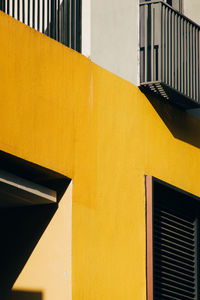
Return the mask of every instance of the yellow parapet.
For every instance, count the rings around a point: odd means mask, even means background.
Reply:
[[[200,176],[200,136],[200,123],[186,113],[154,99],[149,100],[138,88],[94,64],[90,60],[0,12],[0,149],[65,175],[73,179],[72,234],[72,255],[71,250],[70,223],[71,218],[70,209],[71,195],[69,189],[60,204],[59,209],[37,245],[14,287],[16,289],[41,291],[43,296],[37,300],[70,300],[71,296],[70,288],[72,272],[72,300],[146,300],[146,258],[145,189],[144,178],[145,174],[154,176],[189,192],[199,196]]]

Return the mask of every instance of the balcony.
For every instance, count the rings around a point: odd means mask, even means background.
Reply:
[[[200,93],[199,89],[200,85],[199,81],[200,39],[200,26],[195,23],[167,4],[162,1],[145,1],[140,4],[140,86],[145,91],[149,91],[156,94],[164,99],[185,109],[196,108],[200,106]]]
[[[0,10],[8,14],[18,20],[48,36],[77,51],[81,53],[81,0],[0,0]]]

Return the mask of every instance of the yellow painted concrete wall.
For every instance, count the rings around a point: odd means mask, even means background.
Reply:
[[[72,292],[73,300],[133,300],[146,300],[145,213],[145,197],[144,174],[152,175],[199,196],[200,173],[200,126],[199,121],[185,113],[153,99],[149,101],[138,88],[97,66],[84,57],[0,13],[0,28],[1,32],[0,45],[0,96],[1,106],[0,149],[6,151],[64,174],[73,179],[72,232]],[[44,259],[49,244],[54,238],[58,231],[65,235],[62,201],[55,222],[53,220],[24,269],[14,288],[35,289],[42,288],[46,291],[44,300],[52,300],[56,298],[51,293],[52,277],[58,270],[49,273],[50,261]],[[57,259],[58,265],[54,267],[63,272],[66,257],[63,252]],[[61,280],[55,277],[54,288],[59,293]],[[62,300],[66,299],[66,291],[63,290],[56,299]],[[67,237],[63,242],[65,246],[68,242]],[[40,273],[39,264],[44,270]],[[41,279],[45,276],[45,282]]]
[[[72,208],[72,184],[71,182],[59,205],[59,208],[37,245],[31,256],[17,280],[13,289],[13,300],[15,300],[16,296],[20,293],[22,300],[36,300],[71,299],[71,278],[72,274],[71,257],[71,241],[72,237],[71,234],[72,226],[71,222],[72,214],[71,216]],[[33,296],[35,291],[36,292],[41,295],[41,299]],[[22,296],[24,292],[29,293],[27,298],[23,299]],[[19,296],[18,297],[16,300],[21,300]]]

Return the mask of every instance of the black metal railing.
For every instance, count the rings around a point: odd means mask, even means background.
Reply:
[[[199,72],[200,50],[200,27],[195,23],[174,9],[163,1],[147,1],[140,3],[140,82],[141,86],[150,88],[154,92],[186,108],[199,106],[200,102],[200,76]]]
[[[35,29],[60,42],[65,45],[70,47],[75,50],[81,52],[81,0],[0,0],[0,10],[1,10],[18,20]]]

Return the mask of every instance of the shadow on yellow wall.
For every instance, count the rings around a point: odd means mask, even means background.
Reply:
[[[0,235],[1,239],[0,256],[0,264],[1,268],[0,279],[0,299],[5,299],[10,293],[12,287],[27,261],[49,223],[57,210],[58,206],[57,204],[51,204],[47,205],[43,205],[30,207],[10,208],[0,208]],[[38,295],[33,293],[32,297],[24,296],[19,298],[20,292],[13,292],[13,299],[21,299],[38,300],[43,299]],[[23,295],[27,295],[25,292]]]
[[[198,148],[200,148],[200,139],[197,139],[197,136],[199,136],[200,128],[200,120],[192,116],[182,109],[173,105],[166,103],[167,100],[160,99],[159,97],[153,96],[149,93],[145,93],[146,96],[162,120],[170,131],[172,135],[176,138],[181,140]],[[164,105],[160,104],[163,102]]]

